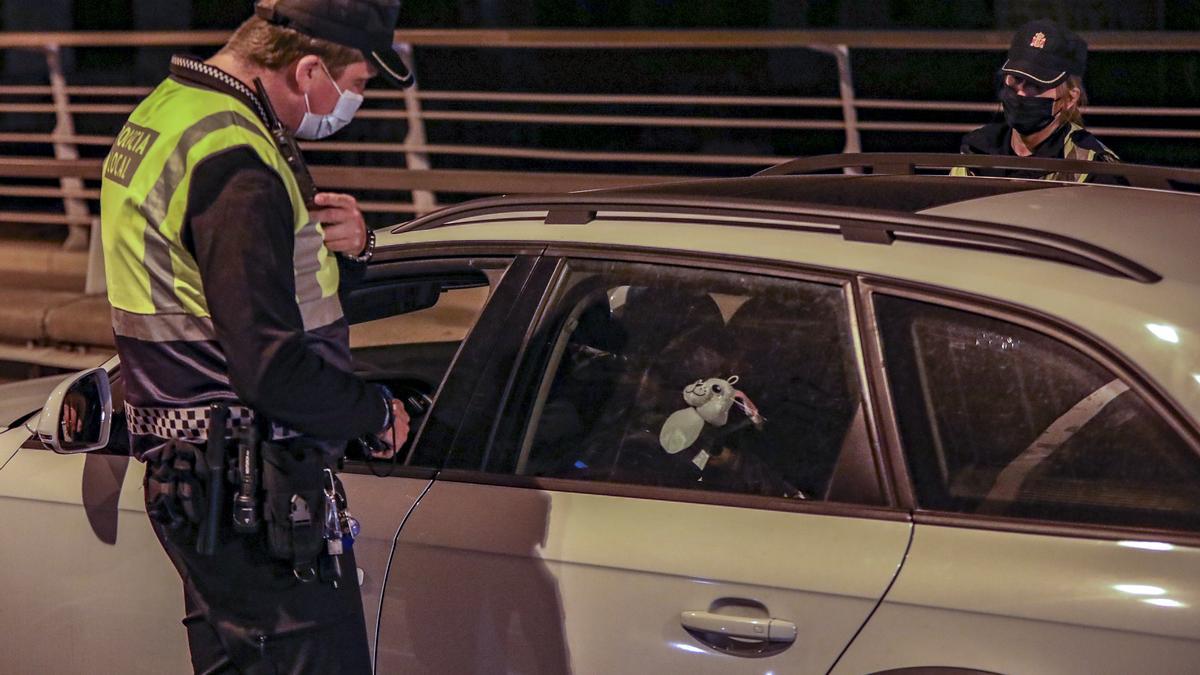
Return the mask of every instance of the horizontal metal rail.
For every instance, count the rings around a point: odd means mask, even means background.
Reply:
[[[324,141],[316,144],[302,144],[302,148],[316,152],[352,152],[385,153],[418,152],[434,155],[459,155],[567,161],[591,161],[687,164],[759,166],[773,164],[790,158],[764,155],[727,155],[648,152],[616,152],[560,150],[516,147],[426,144],[344,142]]]
[[[739,30],[567,29],[424,29],[396,31],[395,41],[422,47],[464,48],[596,49],[649,50],[678,49],[775,49],[841,45],[855,49],[987,51],[1008,49],[1011,31],[770,30],[750,29]],[[0,49],[39,48],[47,44],[56,44],[62,47],[175,47],[220,45],[229,37],[231,31],[153,31],[135,32],[80,31],[76,32],[0,32]],[[1200,51],[1200,33],[1185,31],[1087,31],[1079,33],[1087,42],[1091,51],[1156,51],[1165,52]]]
[[[68,197],[98,200],[101,192],[95,189],[71,190],[59,187],[32,187],[0,185],[0,196],[61,198]]]
[[[454,155],[500,157],[570,161],[596,161],[694,164],[719,164],[753,166],[772,165],[791,158],[779,156],[757,155],[727,155],[643,152],[609,152],[560,150],[514,147],[441,144],[427,144],[323,141],[318,143],[300,143],[303,149],[313,152],[335,152],[393,153],[420,152],[435,155]],[[0,143],[45,143],[64,142],[82,145],[108,147],[113,141],[114,137],[91,135],[60,135],[45,133],[0,133]]]
[[[826,121],[759,118],[755,119],[625,115],[540,114],[536,113],[469,112],[434,110],[425,110],[422,116],[427,120],[522,123],[529,124],[601,125],[673,127],[741,128],[752,129],[812,129],[841,130],[845,127],[843,121],[832,119]],[[387,118],[385,111],[369,110],[359,114],[366,118]]]
[[[642,176],[557,172],[527,172],[435,169],[417,170],[377,167],[331,166],[310,166],[315,182],[326,188],[371,191],[397,191],[430,190],[467,194],[506,193],[550,193],[651,184],[682,180],[682,176]],[[0,157],[0,178],[43,178],[74,177],[99,181],[102,161],[91,159],[65,160],[23,157]]]
[[[743,107],[794,107],[839,108],[842,104],[839,98],[830,97],[678,95],[563,94],[530,92],[522,93],[467,91],[419,91],[416,95],[421,101],[437,102],[564,104],[675,106]],[[996,112],[1000,104],[956,101],[918,101],[895,99],[873,99],[857,98],[854,105],[864,109],[977,112]],[[1128,106],[1085,106],[1080,111],[1086,115],[1128,115],[1197,117],[1200,113],[1200,108]],[[152,87],[98,86],[69,86],[65,91],[72,96],[117,97],[141,98],[150,93]],[[0,85],[0,96],[50,96],[52,87],[33,85]],[[404,100],[404,92],[379,89],[365,91],[367,100]]]
[[[92,218],[88,216],[80,216],[64,213],[45,213],[25,211],[0,211],[0,223],[13,224],[40,224],[61,225],[82,226],[86,227],[92,225]]]

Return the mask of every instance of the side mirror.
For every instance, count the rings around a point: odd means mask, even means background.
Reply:
[[[48,448],[60,453],[75,453],[88,452],[104,448],[108,444],[112,423],[112,399],[108,373],[102,368],[94,368],[71,376],[62,382],[52,391],[39,417],[36,429],[38,440]]]

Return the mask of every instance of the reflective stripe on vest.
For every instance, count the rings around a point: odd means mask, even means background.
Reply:
[[[1077,132],[1084,130],[1082,126],[1072,122],[1065,140],[1062,155],[1063,159],[1074,160],[1095,161],[1099,153],[1079,146],[1073,138]],[[1069,182],[1085,182],[1091,174],[1068,172],[1052,172],[1042,177],[1042,179]],[[950,176],[964,177],[977,175],[974,170],[963,167],[952,167],[949,173]],[[1105,155],[1115,161],[1119,158],[1109,150]]]
[[[101,193],[102,225],[108,287],[116,334],[152,341],[214,339],[211,320],[197,263],[183,244],[181,236],[193,169],[206,158],[235,147],[249,148],[281,177],[292,205],[295,237],[294,264],[296,299],[306,331],[333,323],[343,316],[337,296],[338,272],[335,257],[325,248],[319,224],[310,220],[295,178],[261,122],[243,103],[218,92],[167,80],[139,105],[129,119],[105,161]]]
[[[1080,146],[1073,140],[1076,132],[1083,131],[1083,127],[1071,122],[1071,127],[1064,144],[1063,159],[1094,161],[1097,159],[1097,151],[1084,148]],[[1046,179],[1072,182],[1086,182],[1091,174],[1085,173],[1057,172],[1048,175]],[[1109,154],[1114,161],[1118,158],[1110,150]]]

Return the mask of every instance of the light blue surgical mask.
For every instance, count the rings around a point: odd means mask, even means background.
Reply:
[[[318,115],[311,112],[307,92],[305,93],[306,111],[295,133],[296,138],[308,140],[315,140],[327,137],[345,127],[352,119],[364,100],[362,95],[349,90],[342,91],[322,61],[322,68],[339,94],[339,98],[334,108],[329,114]]]

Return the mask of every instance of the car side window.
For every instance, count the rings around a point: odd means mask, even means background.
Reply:
[[[913,300],[877,295],[875,301],[889,381],[906,456],[921,507],[936,510],[1047,520],[1128,526],[1197,528],[1200,524],[1200,456],[1126,382],[1076,349],[1046,335],[1001,320]]]
[[[521,364],[497,440],[481,469],[520,475],[658,486],[792,498],[824,499],[838,458],[859,409],[860,395],[842,286],[686,267],[618,262],[574,261],[569,264]]]

